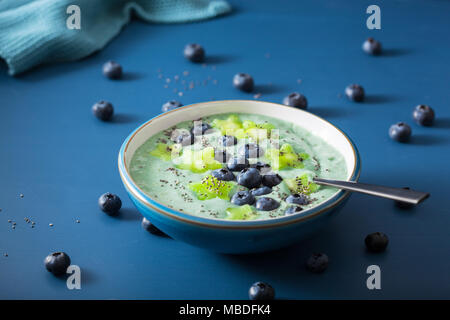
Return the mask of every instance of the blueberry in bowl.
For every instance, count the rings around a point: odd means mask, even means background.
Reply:
[[[234,181],[235,179],[235,175],[229,169],[225,168],[220,168],[222,169],[217,169],[213,171],[212,170],[212,175],[218,179],[224,181]]]
[[[262,181],[262,177],[257,169],[253,168],[245,168],[238,174],[237,179],[238,184],[248,188],[250,189],[255,188],[260,186]]]
[[[252,193],[251,193],[247,190],[243,191],[240,191],[234,194],[231,199],[231,203],[232,203],[239,206],[246,205],[250,205],[254,204],[255,200],[255,198]]]
[[[250,165],[248,159],[240,156],[240,157],[231,158],[227,163],[227,166],[229,170],[234,171],[241,171],[249,167]]]
[[[263,187],[255,188],[249,191],[255,196],[260,196],[269,194],[273,191],[272,188],[265,186],[261,186]]]

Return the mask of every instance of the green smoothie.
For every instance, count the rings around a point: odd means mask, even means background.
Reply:
[[[339,152],[320,138],[292,123],[256,114],[235,113],[237,114],[222,114],[205,117],[196,121],[186,121],[153,136],[137,149],[130,163],[130,174],[137,186],[156,201],[176,210],[198,216],[210,218],[241,220],[268,219],[298,212],[315,206],[328,199],[338,191],[334,188],[319,186],[311,182],[314,177],[345,180],[347,175],[345,160]],[[245,167],[252,167],[257,169],[261,176],[278,174],[282,179],[277,185],[271,187],[270,193],[254,197],[256,202],[261,198],[271,198],[277,207],[271,210],[263,210],[254,203],[241,205],[237,205],[231,201],[234,194],[241,191],[253,192],[264,185],[247,187],[238,183],[240,171],[233,171],[233,179],[218,179],[213,170],[228,169],[234,158]],[[304,202],[300,204],[286,201],[290,195],[300,195]],[[298,206],[297,210],[291,209]]]

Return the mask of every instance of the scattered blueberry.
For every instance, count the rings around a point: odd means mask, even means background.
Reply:
[[[275,291],[272,286],[264,282],[256,282],[250,287],[249,292],[249,298],[252,300],[273,300],[275,297]]]
[[[322,253],[313,253],[308,259],[306,263],[307,269],[312,272],[315,273],[320,273],[326,270],[328,266],[329,262],[329,259],[327,255]]]
[[[254,143],[249,143],[242,146],[240,147],[238,151],[238,154],[241,156],[248,158],[256,158],[260,157],[264,155],[264,151],[263,150],[258,144]]]
[[[194,144],[195,140],[195,136],[191,135],[189,132],[183,131],[176,138],[175,142],[181,144],[182,146],[186,146]]]
[[[400,142],[405,142],[409,141],[412,132],[411,127],[407,124],[403,122],[399,122],[399,123],[394,124],[390,127],[389,131],[389,135],[392,139],[397,141]]]
[[[208,124],[204,122],[196,121],[193,128],[190,131],[192,135],[199,136],[204,135],[207,130],[211,129],[211,126]]]
[[[66,253],[62,252],[54,252],[47,256],[44,261],[45,266],[47,270],[56,276],[59,276],[65,274],[67,270],[71,263],[71,259],[70,258]]]
[[[249,167],[249,164],[248,159],[247,159],[243,157],[239,157],[237,158],[233,158],[228,161],[227,166],[231,171],[241,171]]]
[[[107,121],[111,119],[114,113],[114,109],[111,103],[110,103],[106,101],[99,101],[93,105],[92,110],[93,114],[99,119],[103,121]]]
[[[144,229],[149,232],[155,235],[168,237],[166,234],[159,229],[147,219],[144,217],[141,224]]]
[[[363,87],[357,84],[352,84],[348,86],[347,86],[345,90],[345,93],[348,98],[349,99],[358,102],[360,102],[364,100],[365,94]]]
[[[400,201],[396,201],[394,202],[397,207],[401,209],[410,209],[414,207],[416,205],[406,202]],[[411,188],[407,187],[402,188],[408,190]]]
[[[289,215],[301,212],[303,209],[299,206],[292,206],[288,207],[285,211],[285,214],[288,215]]]
[[[241,185],[250,189],[258,187],[261,185],[262,178],[258,170],[254,168],[245,168],[238,174],[237,179],[238,184]]]
[[[286,105],[298,108],[305,110],[307,109],[307,100],[305,96],[299,93],[295,92],[290,94],[283,99],[283,104]]]
[[[249,191],[245,190],[243,191],[239,191],[234,194],[231,199],[231,203],[241,206],[246,204],[251,205],[255,202],[255,198]]]
[[[280,203],[274,199],[272,198],[266,197],[262,197],[258,199],[257,198],[255,206],[257,210],[265,211],[269,211],[277,209],[280,205]]]
[[[255,163],[250,165],[250,167],[255,168],[260,171],[261,174],[265,174],[269,172],[270,172],[271,168],[272,167],[268,164],[259,161]]]
[[[250,192],[255,196],[260,196],[264,195],[269,194],[272,192],[272,188],[265,186],[257,188],[251,190]]]
[[[296,204],[301,205],[307,205],[309,202],[309,200],[307,196],[303,194],[292,194],[287,197],[285,201],[288,203]]]
[[[121,200],[117,195],[109,193],[104,193],[106,194],[101,195],[98,201],[98,204],[101,210],[108,214],[112,216],[117,214],[121,208],[122,204]]]
[[[365,239],[365,244],[368,250],[372,252],[378,253],[384,251],[386,248],[389,242],[389,240],[386,234],[380,232],[376,232],[368,235]]]
[[[265,186],[269,187],[273,187],[279,184],[280,184],[283,179],[282,178],[279,174],[275,173],[271,173],[269,174],[263,175],[262,180],[262,184]]]
[[[239,73],[235,75],[233,79],[233,83],[234,87],[242,91],[249,92],[253,91],[254,87],[254,81],[252,77],[248,74],[244,73]]]
[[[224,135],[222,138],[222,145],[225,147],[232,146],[237,144],[237,138],[233,136],[228,135]]]
[[[221,163],[226,163],[231,159],[231,155],[225,150],[221,150],[217,149],[215,151],[215,160],[219,161]]]
[[[413,112],[413,117],[416,122],[417,123],[424,126],[432,126],[433,123],[435,118],[435,114],[433,109],[427,105],[419,105],[417,106],[416,106]]]
[[[162,105],[162,109],[161,107],[162,112],[166,112],[180,107],[183,106],[179,101],[173,100],[171,100]]]
[[[110,79],[115,79],[113,80],[119,79],[122,77],[122,73],[123,74],[121,65],[113,61],[107,61],[103,66],[103,74]]]
[[[185,46],[184,50],[184,54],[185,58],[193,62],[200,62],[204,61],[205,55],[205,51],[203,47],[198,44],[193,43],[195,44],[189,44]]]
[[[222,169],[213,170],[211,173],[214,177],[220,180],[225,181],[233,181],[235,180],[235,176],[234,175],[231,171],[226,168],[220,168]]]
[[[382,47],[380,42],[370,37],[363,43],[362,47],[363,51],[371,55],[377,55],[381,54]]]

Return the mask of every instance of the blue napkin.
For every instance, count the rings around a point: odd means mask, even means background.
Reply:
[[[171,23],[195,21],[209,18],[230,12],[231,8],[225,0],[137,0],[133,1],[123,0],[1,0],[0,5],[0,57],[6,61],[11,75],[16,75],[38,65],[56,62],[77,60],[103,48],[111,39],[119,33],[122,27],[130,21],[131,12],[135,12],[138,17],[146,22],[165,23]],[[76,29],[79,20],[81,29]],[[80,15],[76,15],[79,7]]]

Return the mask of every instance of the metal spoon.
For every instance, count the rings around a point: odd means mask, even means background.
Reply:
[[[429,197],[429,193],[411,190],[410,189],[398,188],[374,185],[357,182],[330,180],[319,178],[314,178],[313,181],[320,185],[336,187],[342,189],[376,196],[413,204],[417,204]]]

